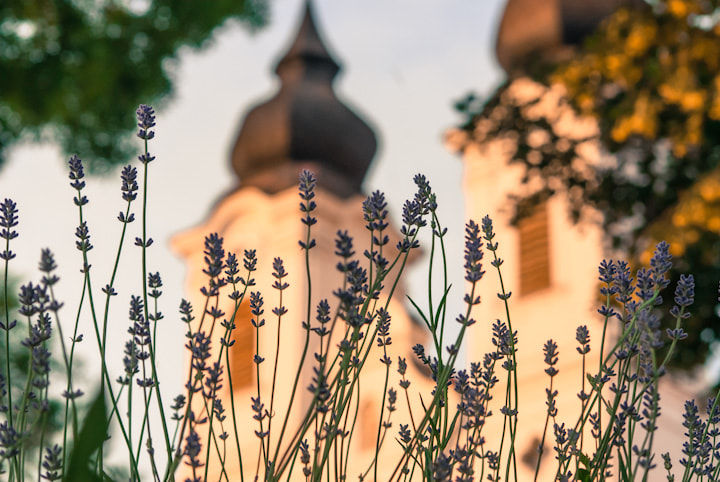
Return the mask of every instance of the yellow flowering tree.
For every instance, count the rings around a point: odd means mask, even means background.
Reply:
[[[525,207],[560,190],[568,193],[570,212],[576,221],[587,205],[601,212],[608,243],[640,261],[658,239],[667,239],[678,262],[673,276],[686,272],[695,274],[697,296],[687,330],[692,338],[679,355],[677,365],[690,368],[705,360],[708,342],[720,338],[717,319],[720,272],[720,46],[720,9],[718,0],[656,0],[631,8],[622,8],[604,20],[593,34],[561,61],[547,62],[548,56],[537,55],[525,64],[528,76],[549,91],[559,89],[565,94],[558,102],[557,113],[567,106],[583,119],[593,119],[598,128],[590,137],[569,137],[556,119],[530,114],[537,99],[519,99],[508,94],[517,78],[511,78],[489,99],[481,104],[473,95],[458,103],[459,110],[467,117],[463,126],[468,144],[510,135],[519,142],[511,162],[524,165],[524,188],[516,198],[517,216],[522,216]],[[530,142],[538,130],[544,132],[542,146]]]

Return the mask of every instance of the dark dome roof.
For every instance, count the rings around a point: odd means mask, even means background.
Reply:
[[[317,30],[310,5],[307,1],[303,19],[296,38],[287,52],[278,63],[275,71],[282,82],[278,92],[269,100],[252,108],[245,118],[232,153],[232,164],[243,186],[252,185],[272,193],[297,184],[297,173],[305,167],[315,171],[320,186],[344,197],[360,192],[363,179],[375,153],[377,145],[375,135],[369,126],[346,106],[338,100],[331,85],[340,67],[330,55]]]
[[[601,21],[622,6],[640,5],[644,0],[508,0],[505,9],[498,33],[496,48],[498,61],[509,74],[522,68],[531,54],[547,54],[565,47],[578,44],[597,27]]]

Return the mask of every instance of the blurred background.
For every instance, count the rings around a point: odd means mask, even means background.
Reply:
[[[10,263],[13,277],[22,282],[39,279],[37,268],[41,248],[50,247],[56,254],[61,278],[57,295],[67,304],[60,317],[70,327],[79,301],[81,257],[73,237],[78,218],[67,176],[67,160],[73,152],[83,159],[88,169],[86,218],[91,229],[93,280],[97,290],[108,282],[121,225],[115,218],[124,205],[120,195],[119,168],[140,153],[143,142],[134,136],[137,103],[150,103],[157,111],[156,137],[148,147],[156,159],[149,168],[149,235],[156,241],[149,253],[149,271],[162,274],[163,347],[159,347],[161,377],[170,398],[180,391],[184,327],[175,314],[184,292],[185,266],[168,248],[172,236],[204,220],[214,203],[237,184],[229,156],[245,112],[273,95],[279,84],[273,69],[296,35],[305,2],[298,0],[239,2],[174,2],[152,1],[65,3],[39,0],[32,2],[5,2],[0,8],[0,150],[0,196],[15,199],[20,209],[19,237],[13,244],[18,257]],[[494,40],[504,1],[399,2],[369,1],[358,4],[320,0],[312,2],[321,37],[343,68],[334,85],[339,98],[368,122],[378,137],[379,149],[363,186],[367,193],[377,189],[385,191],[394,221],[399,226],[402,203],[415,192],[412,175],[424,172],[438,195],[441,216],[449,231],[452,283],[462,287],[463,205],[460,158],[443,147],[443,133],[463,120],[453,104],[470,91],[489,92],[504,77],[493,56]],[[108,359],[120,364],[128,323],[126,314],[130,295],[141,293],[138,249],[129,242],[125,249],[115,297]],[[94,335],[85,311],[81,322],[85,349],[95,355]],[[140,224],[131,223],[130,240],[139,235]],[[420,282],[414,287],[419,297],[426,291]],[[459,291],[451,313],[461,308]]]
[[[689,337],[672,363],[682,372],[704,371],[710,383],[717,383],[720,357],[715,356],[720,327],[717,322],[720,255],[720,12],[717,0],[444,0],[339,2],[313,0],[319,34],[342,69],[334,84],[339,99],[365,119],[378,137],[379,149],[363,185],[365,192],[385,191],[393,220],[399,226],[402,203],[414,193],[413,174],[425,173],[438,196],[440,218],[448,229],[449,276],[457,294],[448,307],[452,317],[461,309],[463,230],[466,212],[462,189],[463,163],[495,140],[509,141],[508,155],[496,168],[512,164],[522,175],[502,206],[516,224],[533,214],[533,209],[559,192],[567,201],[567,216],[575,222],[599,222],[607,254],[628,259],[634,268],[648,262],[655,242],[666,238],[677,263],[671,272],[674,286],[681,273],[694,273],[697,284],[692,317],[683,322]],[[143,144],[134,135],[137,104],[153,104],[157,113],[156,138],[150,141],[148,220],[154,244],[149,250],[148,271],[162,274],[162,345],[158,347],[160,376],[167,401],[181,390],[184,329],[175,313],[185,292],[186,267],[169,248],[173,236],[203,221],[217,201],[238,185],[229,157],[242,121],[249,109],[273,96],[280,83],[273,70],[296,36],[305,3],[301,0],[192,1],[152,0],[102,0],[79,2],[11,0],[0,3],[0,198],[12,198],[20,206],[19,238],[13,242],[12,280],[15,284],[41,278],[36,269],[42,247],[55,251],[61,279],[56,295],[67,304],[60,316],[64,326],[71,327],[80,298],[81,256],[74,246],[78,217],[67,175],[67,159],[74,153],[83,159],[88,170],[86,218],[91,232],[93,283],[98,291],[108,280],[121,226],[115,218],[124,205],[120,195],[119,169],[139,154]],[[142,292],[138,249],[129,242],[125,249],[110,321],[108,360],[120,369],[130,295]],[[558,113],[569,107],[595,127],[580,137],[562,125],[562,119],[532,114],[534,105],[552,98]],[[81,313],[84,352],[97,353],[87,311]],[[410,296],[423,299],[425,270],[411,273]],[[512,93],[530,85],[538,95],[520,98]],[[138,222],[130,225],[129,240],[140,235]],[[670,293],[662,299],[667,309],[676,301]],[[96,379],[90,377],[82,387],[89,391]],[[99,368],[88,363],[86,374]]]

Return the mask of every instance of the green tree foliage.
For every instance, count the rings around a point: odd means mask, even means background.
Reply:
[[[578,221],[588,205],[601,213],[610,246],[623,250],[638,263],[648,260],[656,240],[667,239],[677,261],[672,274],[675,282],[681,272],[695,274],[697,299],[686,327],[690,337],[674,363],[687,369],[705,361],[708,341],[720,338],[720,326],[717,322],[718,282],[720,275],[720,86],[720,13],[717,0],[656,0],[632,9],[622,8],[605,20],[570,57],[551,63],[536,56],[527,65],[527,74],[537,83],[538,95],[522,98],[512,95],[513,77],[483,104],[472,96],[458,103],[458,109],[467,117],[463,126],[467,143],[483,143],[496,138],[513,138],[518,144],[511,162],[524,166],[523,191],[516,195],[517,216],[522,216],[526,208],[559,191],[566,192],[572,218]],[[589,136],[569,136],[560,118],[565,108],[571,108],[577,116],[593,119],[598,128]],[[544,93],[560,91],[551,117],[534,113]],[[669,295],[663,302],[669,306],[674,302]],[[600,156],[591,147],[599,146]]]
[[[137,0],[9,0],[0,3],[0,164],[4,159],[3,154],[9,146],[23,138],[49,137],[56,139],[67,153],[83,152],[90,169],[97,171],[127,161],[134,151],[129,141],[135,122],[127,106],[143,103],[156,103],[172,92],[172,79],[168,66],[182,46],[198,48],[204,45],[215,29],[229,19],[239,20],[252,27],[261,26],[266,18],[266,0]]]

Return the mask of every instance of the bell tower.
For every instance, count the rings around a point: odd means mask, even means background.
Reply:
[[[518,190],[524,173],[521,167],[512,163],[518,144],[515,136],[483,136],[485,127],[480,120],[472,125],[482,142],[474,142],[466,131],[452,130],[445,135],[448,148],[461,153],[464,171],[463,186],[468,217],[478,221],[488,213],[494,222],[506,291],[512,292],[509,302],[513,329],[518,331],[517,374],[520,405],[516,451],[519,480],[532,480],[536,465],[544,420],[547,412],[546,394],[549,378],[543,371],[543,346],[550,337],[557,343],[559,354],[558,372],[552,384],[559,394],[555,401],[558,412],[558,423],[574,424],[582,406],[578,396],[583,383],[582,360],[577,351],[576,328],[581,325],[588,326],[592,347],[585,360],[586,372],[597,373],[602,321],[595,310],[598,306],[598,266],[603,257],[603,234],[597,224],[586,222],[576,225],[571,222],[567,208],[568,193],[558,187],[555,194],[537,204],[532,211],[514,223],[509,194],[522,198],[528,194]],[[497,35],[496,55],[508,78],[501,94],[503,104],[525,108],[522,114],[526,119],[546,121],[557,134],[576,139],[592,139],[598,128],[594,119],[580,118],[564,100],[562,87],[539,84],[528,76],[528,66],[533,62],[557,62],[571,57],[575,48],[608,16],[621,7],[632,6],[637,0],[508,0]],[[488,268],[481,289],[482,301],[477,316],[479,323],[469,344],[471,359],[492,350],[490,325],[495,319],[506,320],[505,307],[497,295],[499,287],[496,270]],[[682,434],[681,420],[675,414],[681,412],[682,393],[668,383],[663,386],[663,397],[667,404],[659,423],[663,436],[655,436],[658,453],[674,449],[662,441],[677,440]],[[546,439],[539,480],[551,480],[554,474],[552,443]],[[488,423],[486,437],[503,432],[500,417]],[[587,141],[585,155],[599,160],[599,147]],[[528,145],[539,150],[548,139],[528,136]],[[600,213],[587,213],[590,219]]]
[[[226,251],[236,253],[240,260],[245,249],[257,249],[256,285],[250,290],[263,292],[266,324],[257,332],[251,323],[250,306],[243,304],[237,314],[229,369],[233,378],[236,412],[242,427],[241,450],[250,455],[251,463],[244,463],[245,476],[252,480],[259,448],[258,438],[252,434],[260,428],[252,416],[250,397],[255,397],[259,383],[262,401],[268,406],[272,388],[273,358],[279,342],[279,365],[274,395],[275,418],[273,424],[281,425],[290,397],[297,367],[303,355],[308,297],[313,318],[319,300],[328,299],[333,314],[337,304],[333,291],[342,285],[344,275],[337,270],[336,232],[345,230],[354,239],[356,258],[366,263],[362,255],[369,237],[363,218],[362,182],[375,154],[377,143],[375,133],[365,121],[337,98],[332,86],[341,66],[332,56],[317,27],[312,2],[305,1],[297,33],[274,70],[281,84],[270,98],[252,107],[244,117],[230,159],[237,181],[235,188],[219,200],[203,223],[175,237],[173,247],[186,261],[188,268],[187,290],[197,308],[205,302],[199,291],[205,285],[203,243],[205,236],[216,231],[223,239]],[[354,457],[349,462],[348,473],[359,474],[365,470],[375,449],[375,439],[383,393],[376,385],[385,375],[385,367],[372,354],[364,370],[366,387],[357,400],[358,412],[357,433],[352,443]],[[391,302],[392,336],[391,357],[396,363],[398,354],[411,359],[410,347],[423,336],[407,314],[402,304],[404,289],[400,285]],[[298,176],[305,169],[312,171],[318,181],[314,200],[318,207],[311,215],[318,220],[310,232],[317,245],[309,251],[311,286],[307,282],[305,252],[297,243],[307,235],[299,207]],[[312,397],[307,388],[312,382],[312,370],[317,345],[311,344],[293,403],[288,427],[294,432]],[[287,276],[282,280],[290,285],[283,293],[282,303],[288,310],[279,323],[272,310],[279,302],[272,275],[274,258],[282,258]],[[253,360],[256,343],[265,360],[260,366],[259,382]],[[229,457],[225,465],[229,475],[241,471],[238,461]],[[220,463],[216,459],[210,463],[209,480],[218,480]],[[394,250],[399,237],[390,226],[388,249]],[[408,364],[408,374],[416,379],[424,377],[413,364]],[[221,308],[227,313],[232,311],[233,305],[226,297]],[[230,392],[225,390],[223,404],[228,411]],[[276,432],[271,435],[271,446],[277,446]],[[218,340],[213,339],[213,350],[219,349]],[[390,436],[388,446],[397,446]]]

